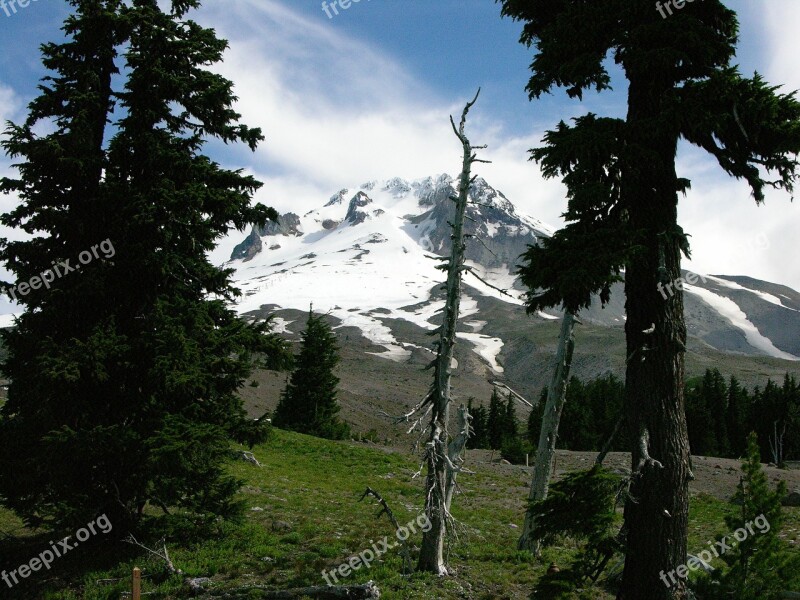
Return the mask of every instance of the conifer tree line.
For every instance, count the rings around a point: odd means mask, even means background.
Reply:
[[[488,449],[499,450],[519,439],[519,423],[516,414],[515,401],[510,393],[504,400],[495,388],[490,398],[488,410],[484,405],[473,406],[474,398],[469,398],[468,403],[468,412],[472,416],[471,433],[467,443],[467,448],[474,449]]]
[[[692,454],[725,458],[739,458],[745,455],[748,436],[752,431],[757,434],[760,456],[763,463],[776,462],[773,450],[777,431],[778,442],[782,442],[782,457],[783,461],[800,459],[800,388],[794,375],[786,374],[782,386],[769,379],[763,388],[756,386],[751,390],[744,388],[735,376],[725,377],[716,369],[707,369],[703,376],[687,380],[685,388],[687,423]],[[612,373],[585,383],[574,376],[570,379],[558,437],[558,449],[580,451],[599,451],[614,430],[616,422],[623,410],[625,384]],[[528,417],[527,434],[532,444],[538,439],[543,403],[541,399]],[[623,428],[613,439],[610,449],[614,451],[628,451],[630,438]],[[541,397],[546,398],[546,388]]]
[[[781,385],[769,379],[763,388],[757,386],[750,390],[742,386],[735,376],[725,379],[717,369],[707,370],[703,377],[687,381],[686,389],[688,430],[692,451],[696,454],[732,458],[744,457],[747,447],[747,437],[752,432],[756,432],[761,460],[766,463],[773,462],[777,464],[789,460],[800,460],[800,388],[794,375],[787,373]],[[772,450],[776,444],[781,448],[779,452]]]

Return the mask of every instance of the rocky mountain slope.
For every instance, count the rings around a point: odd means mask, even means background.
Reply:
[[[441,175],[411,182],[398,178],[382,182],[369,181],[355,189],[342,189],[316,209],[301,215],[289,212],[262,228],[254,228],[234,250],[229,265],[236,269],[235,279],[245,294],[237,309],[244,313],[269,305],[285,309],[307,309],[310,304],[340,320],[342,325],[357,327],[367,339],[384,348],[383,357],[398,361],[406,361],[419,345],[398,334],[397,321],[406,321],[423,329],[432,329],[442,302],[435,292],[443,277],[435,258],[448,254],[450,246],[450,222],[454,209],[449,197],[456,193],[455,182],[449,175]],[[716,276],[687,274],[686,313],[689,332],[700,342],[722,352],[751,356],[766,356],[793,361],[800,357],[800,294],[790,288],[745,277]],[[511,339],[498,337],[497,328],[477,307],[482,299],[494,298],[514,307],[515,318],[523,319],[520,290],[513,274],[519,255],[530,245],[551,234],[553,230],[538,220],[518,212],[511,201],[481,178],[476,180],[470,191],[471,204],[468,210],[468,263],[483,280],[510,293],[506,296],[467,273],[461,319],[468,326],[461,335],[497,374],[503,371],[496,359]],[[602,309],[598,303],[582,315],[583,321],[610,328],[623,328],[625,319],[622,285],[614,288],[611,303]],[[560,317],[556,310],[535,315],[532,321],[545,322]]]

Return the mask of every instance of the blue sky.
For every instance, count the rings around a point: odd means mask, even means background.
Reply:
[[[565,205],[561,183],[542,180],[536,165],[527,161],[527,150],[538,144],[543,132],[559,121],[593,111],[603,115],[625,115],[624,84],[612,94],[587,94],[582,102],[571,100],[561,93],[530,103],[524,90],[532,52],[518,43],[520,25],[499,17],[499,7],[491,0],[362,0],[329,19],[318,0],[206,0],[204,7],[192,17],[230,40],[231,47],[218,70],[234,81],[245,123],[262,127],[267,140],[256,153],[212,143],[208,151],[227,166],[247,168],[266,183],[257,198],[285,212],[314,209],[340,188],[357,186],[364,181],[398,176],[410,179],[459,170],[459,147],[449,128],[448,114],[456,114],[479,85],[484,89],[469,124],[473,142],[490,144],[483,157],[495,161],[479,171],[492,185],[502,190],[520,209],[558,228]],[[771,194],[765,207],[755,207],[745,184],[728,180],[714,162],[697,150],[682,146],[678,159],[680,175],[693,179],[693,191],[681,201],[680,222],[693,235],[694,257],[686,266],[702,273],[748,275],[800,288],[800,264],[786,259],[797,256],[800,207],[784,194]],[[0,9],[0,119],[20,120],[43,72],[39,59],[38,44],[59,38],[59,27],[69,8],[64,0],[38,0],[8,17]],[[800,50],[800,4],[795,0],[729,0],[725,3],[740,13],[741,39],[738,61],[747,75],[757,68],[773,83],[785,83],[788,89],[800,89],[800,75],[795,66]],[[221,244],[220,258],[241,235]],[[9,173],[9,160],[0,157],[0,173]],[[0,208],[8,208],[16,200],[3,198]]]

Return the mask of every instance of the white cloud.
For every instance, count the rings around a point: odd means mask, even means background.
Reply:
[[[800,228],[800,204],[791,201],[788,193],[769,191],[764,205],[756,206],[745,183],[728,179],[712,159],[702,156],[699,150],[681,152],[680,173],[693,179],[693,189],[687,198],[681,201],[680,210],[682,226],[693,235],[691,240],[694,252],[691,268],[703,272],[750,276],[786,285],[800,291],[800,263],[793,259],[798,255],[798,232]],[[797,35],[797,26],[800,21],[800,5],[794,0],[753,0],[747,11],[747,17],[760,20],[748,28],[752,31],[759,31],[758,48],[760,56],[769,61],[757,68],[771,84],[784,86],[784,94],[800,88],[800,75],[796,67],[796,58],[800,52],[800,39]]]
[[[263,127],[267,139],[258,152],[253,167],[267,184],[258,198],[283,210],[310,210],[347,182],[398,176],[412,178],[445,172],[455,175],[460,165],[460,148],[449,127],[448,116],[459,112],[466,98],[441,98],[432,87],[412,76],[399,60],[362,41],[346,37],[332,27],[305,19],[286,5],[272,0],[241,0],[204,7],[200,20],[213,24],[232,44],[220,71],[235,82],[245,123]],[[705,272],[748,275],[800,288],[800,266],[790,267],[783,258],[794,254],[798,206],[789,203],[786,194],[771,193],[765,206],[756,207],[745,184],[729,180],[708,156],[687,147],[679,154],[679,171],[693,180],[693,191],[681,201],[680,220],[691,235],[695,259],[686,266]],[[542,131],[521,132],[513,138],[503,136],[504,124],[495,122],[479,100],[468,124],[472,141],[490,146],[481,155],[494,163],[476,166],[476,171],[501,190],[525,212],[559,227],[565,206],[564,188],[558,181],[544,181],[535,165],[528,161],[527,149],[540,143]],[[791,0],[760,0],[766,10],[752,14],[763,20],[765,55],[774,58],[763,70],[771,80],[800,88],[793,64],[800,44],[793,27],[800,10]]]
[[[232,43],[219,70],[234,82],[244,123],[263,128],[267,140],[259,149],[253,167],[265,182],[274,205],[281,210],[291,210],[299,202],[304,211],[316,206],[340,187],[350,182],[399,176],[411,179],[446,172],[456,175],[461,165],[461,148],[451,129],[448,115],[458,116],[467,98],[441,98],[434,89],[411,75],[399,61],[370,44],[343,36],[332,27],[307,20],[283,4],[269,0],[240,0],[222,4],[207,4],[197,20],[212,25]],[[493,161],[493,165],[476,165],[476,171],[520,205],[522,209],[545,221],[557,221],[564,204],[560,183],[542,181],[537,169],[527,161],[527,149],[539,143],[541,131],[509,140],[499,136],[502,125],[493,121],[479,101],[469,118],[468,131],[473,143],[490,145],[480,156]],[[295,193],[300,182],[314,197],[300,197]]]
[[[218,69],[235,83],[239,111],[248,125],[262,127],[266,140],[253,156],[241,148],[227,147],[220,155],[231,168],[245,165],[266,184],[256,199],[284,211],[305,212],[325,201],[330,194],[353,182],[397,176],[414,178],[446,172],[455,175],[460,168],[461,150],[448,121],[449,114],[457,116],[468,97],[443,97],[434,85],[435,74],[423,81],[410,72],[400,60],[373,44],[345,36],[325,20],[313,21],[292,9],[292,3],[271,0],[230,0],[208,3],[193,17],[230,40],[231,47]],[[800,206],[788,202],[787,194],[771,193],[765,206],[756,207],[745,184],[729,180],[714,163],[700,151],[682,148],[679,154],[679,173],[693,180],[693,190],[680,203],[680,222],[693,237],[694,261],[687,266],[702,272],[749,275],[800,288],[800,264],[785,259],[796,256]],[[540,144],[541,130],[521,130],[508,137],[509,125],[493,119],[488,93],[474,108],[468,126],[473,143],[490,145],[480,156],[493,161],[491,165],[476,165],[476,171],[531,215],[557,227],[567,202],[560,182],[543,180],[536,165],[528,161],[527,149]],[[770,82],[787,84],[788,89],[800,88],[800,75],[795,66],[800,47],[795,25],[800,21],[800,7],[795,0],[747,0],[761,9],[748,5],[749,29],[763,32],[757,41],[759,54],[771,62],[760,67]],[[18,95],[0,83],[0,118],[18,117],[22,108]],[[215,256],[227,256],[230,246],[244,237],[236,233]],[[747,246],[757,236],[770,242],[767,248]],[[566,107],[563,119],[580,112],[578,103]]]

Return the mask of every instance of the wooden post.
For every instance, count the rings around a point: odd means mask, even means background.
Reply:
[[[137,567],[133,568],[132,589],[132,600],[141,600],[141,570]]]

